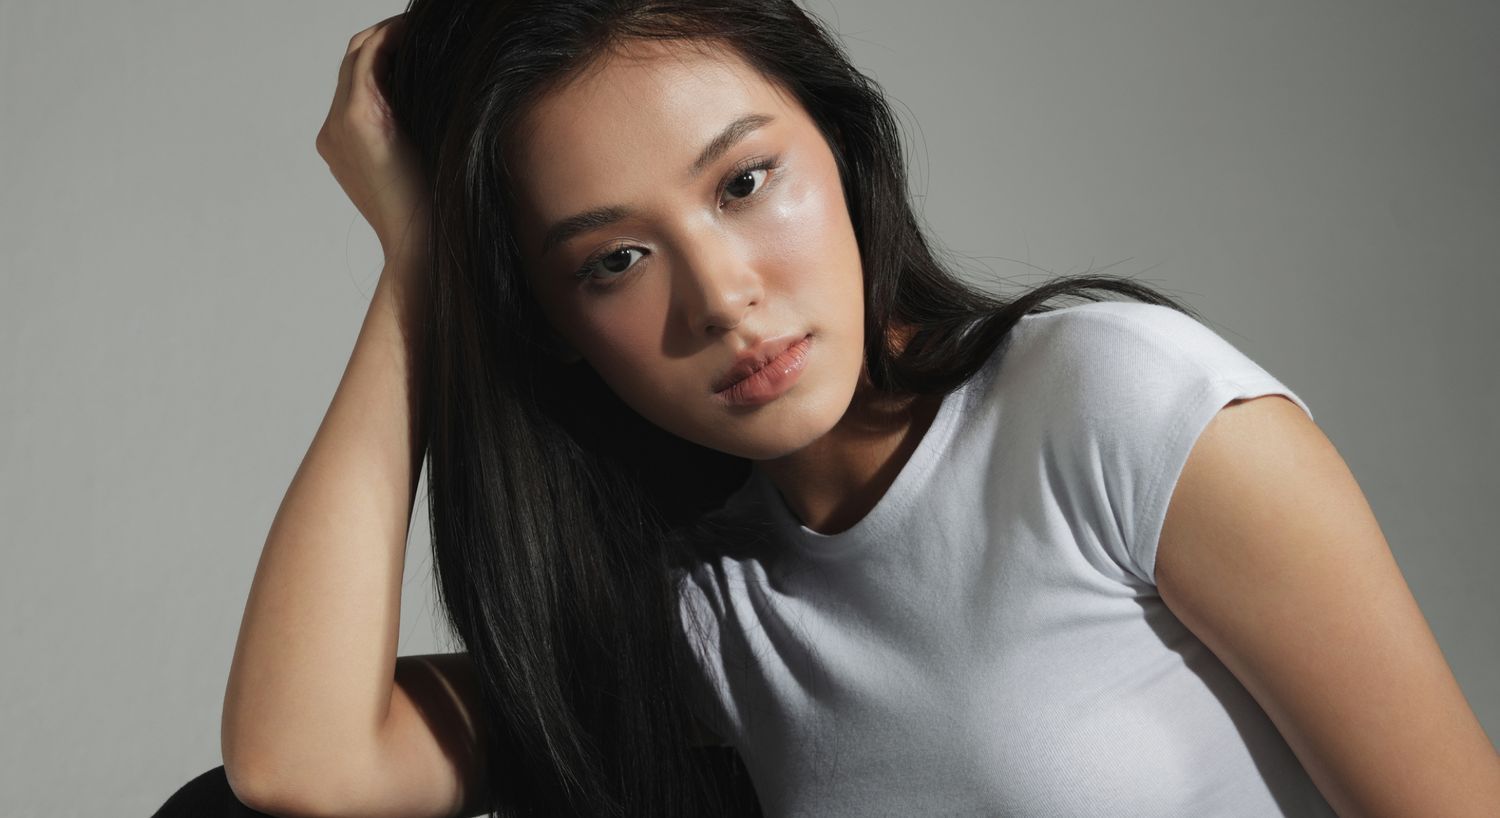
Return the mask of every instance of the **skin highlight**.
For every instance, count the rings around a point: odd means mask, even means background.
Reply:
[[[941,402],[940,396],[900,399],[872,390],[863,360],[864,284],[860,254],[831,146],[795,98],[727,49],[690,41],[625,41],[543,99],[527,115],[506,157],[516,172],[518,234],[522,259],[535,296],[567,359],[586,361],[621,399],[649,421],[686,440],[756,461],[803,524],[824,534],[846,530],[872,509],[918,444]],[[741,351],[764,339],[811,332],[812,340],[802,377],[786,394],[760,407],[727,407],[713,396],[711,385]],[[546,246],[554,225],[598,207],[630,211],[628,216],[577,230],[559,244]],[[702,167],[696,163],[710,144],[722,150]]]

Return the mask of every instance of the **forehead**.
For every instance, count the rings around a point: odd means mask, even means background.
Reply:
[[[537,102],[524,118],[508,151],[521,197],[544,219],[603,203],[612,203],[644,181],[654,186],[686,184],[688,168],[700,149],[732,120],[746,113],[767,113],[784,122],[800,111],[794,100],[730,49],[707,42],[634,40],[625,43]]]

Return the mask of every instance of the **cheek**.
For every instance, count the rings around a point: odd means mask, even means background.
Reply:
[[[599,310],[597,315],[583,315],[585,331],[582,341],[584,354],[605,379],[625,378],[651,380],[653,373],[650,361],[661,356],[661,322],[656,316],[650,315],[651,309],[646,303],[625,311],[632,319],[627,321],[614,311]]]
[[[835,212],[830,209],[826,180],[815,177],[799,176],[791,178],[767,211],[769,220],[780,239],[774,246],[789,258],[810,259],[827,254],[834,241],[838,225]]]
[[[825,313],[841,306],[861,313],[863,276],[857,244],[836,170],[830,162],[827,172],[789,181],[787,188],[768,212],[767,235],[774,237],[765,242],[764,258],[772,263],[771,269],[782,270],[789,278],[783,285],[806,300],[802,304]]]
[[[622,400],[646,417],[655,419],[661,415],[663,403],[678,385],[681,375],[663,353],[663,329],[666,320],[662,310],[662,294],[639,292],[650,287],[639,287],[636,292],[616,294],[624,298],[607,299],[595,308],[582,310],[578,317],[580,351],[599,375]]]

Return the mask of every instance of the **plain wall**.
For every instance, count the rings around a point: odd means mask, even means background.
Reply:
[[[244,603],[268,526],[341,377],[380,268],[379,245],[313,149],[350,35],[402,8],[401,2],[31,3],[0,1],[0,277],[0,656],[0,811],[12,816],[147,815],[186,779],[219,764],[219,709]],[[1500,442],[1496,432],[1500,225],[1499,5],[1482,2],[1000,2],[807,1],[842,34],[857,64],[885,85],[906,128],[914,195],[935,240],[967,274],[1001,277],[1011,293],[1057,274],[1103,269],[1161,287],[1203,311],[1212,327],[1300,393],[1353,470],[1468,699],[1492,738],[1500,736],[1499,553],[1494,517]],[[402,655],[453,649],[435,624],[425,515],[412,527],[400,643]]]

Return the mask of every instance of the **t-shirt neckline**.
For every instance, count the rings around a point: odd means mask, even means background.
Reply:
[[[944,395],[930,425],[894,480],[874,506],[854,525],[838,533],[824,534],[805,526],[796,516],[774,485],[757,465],[752,466],[750,479],[760,499],[769,510],[775,529],[794,550],[810,557],[828,558],[846,556],[863,549],[893,528],[914,500],[948,447],[977,378],[971,378]]]

